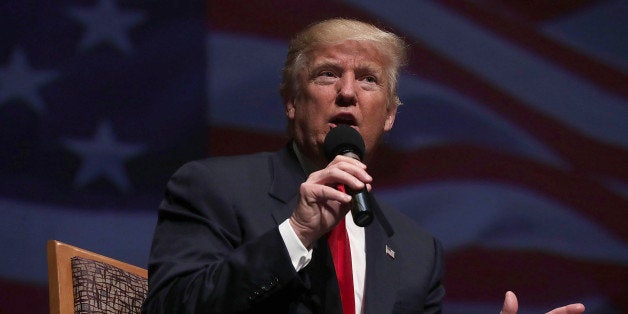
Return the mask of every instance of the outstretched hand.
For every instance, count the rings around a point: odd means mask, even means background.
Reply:
[[[506,293],[502,309],[500,314],[516,314],[518,310],[518,303],[516,295],[513,292],[509,291]],[[545,314],[579,314],[585,312],[585,306],[580,303],[574,303],[576,304],[571,304],[551,310]]]

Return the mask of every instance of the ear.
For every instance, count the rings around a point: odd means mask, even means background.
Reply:
[[[286,101],[285,106],[285,113],[289,120],[294,120],[295,114],[295,108],[294,99],[290,99]]]
[[[394,104],[396,105],[390,106],[392,107],[387,110],[388,117],[387,115],[384,126],[384,131],[387,132],[391,130],[394,124],[395,119],[398,105]]]

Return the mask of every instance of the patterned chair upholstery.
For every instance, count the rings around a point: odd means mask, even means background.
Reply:
[[[49,277],[50,313],[54,314],[87,313],[139,313],[143,302],[146,296],[148,286],[146,269],[64,243],[54,240],[49,240],[47,246],[47,254]]]
[[[146,297],[148,284],[147,279],[108,264],[76,256],[71,259],[73,283],[74,305],[74,313],[139,313],[143,302]]]

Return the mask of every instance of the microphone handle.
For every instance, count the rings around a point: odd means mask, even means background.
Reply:
[[[351,211],[354,222],[357,226],[364,227],[368,226],[373,220],[373,212],[369,208],[369,198],[370,196],[368,191],[365,186],[361,191],[351,191],[352,199],[351,204],[352,206]]]
[[[365,227],[369,225],[373,221],[374,217],[373,213],[369,205],[369,198],[370,196],[368,191],[365,186],[362,190],[358,191],[350,190],[349,192],[352,196],[352,206],[351,210],[353,219],[355,224],[360,227]],[[361,160],[358,154],[356,154],[353,150],[349,150],[342,153],[342,155],[353,158],[359,161]]]

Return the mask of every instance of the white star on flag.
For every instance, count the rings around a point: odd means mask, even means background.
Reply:
[[[132,52],[132,47],[128,33],[130,29],[144,21],[144,14],[138,12],[127,10],[122,10],[117,7],[114,1],[110,0],[100,0],[93,8],[73,8],[69,10],[69,14],[83,24],[85,28],[85,33],[80,45],[83,50],[91,48],[103,42],[108,42],[123,52],[128,53]]]
[[[100,125],[93,139],[87,140],[66,139],[64,143],[69,150],[81,156],[83,160],[82,164],[75,178],[75,184],[79,187],[83,187],[88,184],[101,177],[105,177],[122,192],[128,192],[132,188],[123,165],[124,161],[133,157],[145,150],[144,144],[132,144],[116,141],[110,122],[104,121]]]
[[[45,104],[39,94],[39,88],[48,83],[58,76],[57,72],[53,71],[42,71],[34,70],[28,63],[24,52],[20,48],[13,51],[7,66],[0,69],[0,106],[12,99],[19,99],[24,100],[36,113],[42,113],[45,109]]]

